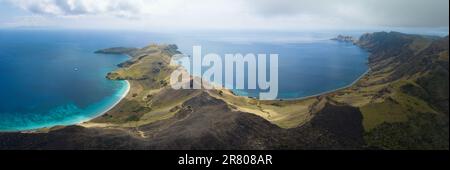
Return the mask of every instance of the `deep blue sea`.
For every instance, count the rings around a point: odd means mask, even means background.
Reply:
[[[291,99],[304,97],[321,93],[343,87],[350,84],[368,70],[367,61],[368,54],[363,50],[349,43],[336,42],[328,40],[340,33],[335,32],[313,33],[245,33],[235,32],[224,34],[209,33],[205,34],[190,34],[186,33],[170,34],[163,34],[134,32],[76,31],[44,30],[0,30],[0,131],[10,131],[27,130],[58,125],[67,125],[74,124],[94,118],[118,102],[128,86],[125,81],[110,81],[105,78],[106,73],[117,68],[116,65],[128,59],[128,56],[94,54],[93,52],[99,49],[118,46],[133,47],[142,47],[151,43],[164,43],[177,44],[183,53],[192,55],[192,45],[202,45],[203,54],[213,52],[221,55],[229,53],[262,53],[267,54],[274,53],[279,54],[279,83],[280,89],[278,99]],[[239,95],[256,97],[259,92],[254,90],[234,90]],[[346,34],[361,35],[355,32]]]

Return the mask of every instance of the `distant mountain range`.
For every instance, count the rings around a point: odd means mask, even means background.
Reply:
[[[369,59],[370,72],[351,87],[320,96],[296,101],[262,101],[233,95],[229,90],[172,90],[167,83],[170,73],[177,67],[169,65],[170,56],[178,53],[176,45],[153,45],[140,49],[117,48],[98,51],[104,53],[125,53],[133,56],[130,60],[120,65],[120,69],[108,74],[108,78],[115,80],[128,80],[131,84],[130,94],[112,110],[101,117],[84,124],[65,127],[57,127],[30,133],[0,133],[0,149],[448,149],[449,109],[448,102],[449,77],[448,38],[404,34],[396,32],[379,32],[362,35],[359,40],[353,42],[371,53]],[[194,77],[190,83],[198,83]]]

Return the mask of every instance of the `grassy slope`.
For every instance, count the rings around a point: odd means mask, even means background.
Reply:
[[[426,67],[408,60],[417,60],[424,56],[423,51],[427,51],[435,40],[431,38],[394,33],[378,33],[365,42],[361,46],[373,51],[370,63],[371,71],[357,83],[353,86],[327,95],[296,101],[260,101],[245,97],[239,97],[226,90],[211,90],[206,92],[211,96],[226,102],[229,108],[235,111],[251,113],[261,117],[282,128],[297,128],[307,123],[330,101],[337,102],[359,108],[362,113],[363,119],[362,124],[365,130],[365,138],[369,146],[387,149],[410,148],[430,148],[430,144],[436,148],[448,148],[448,144],[431,144],[424,142],[436,136],[441,136],[442,132],[448,131],[448,116],[430,102],[430,95],[437,95],[441,92],[428,92],[424,89],[437,89],[433,86],[443,86],[448,88],[448,80],[444,80],[433,72],[422,68]],[[136,128],[173,117],[181,108],[182,103],[199,94],[201,90],[188,90],[176,91],[166,87],[169,74],[174,68],[168,66],[169,57],[177,52],[167,46],[152,45],[141,50],[135,56],[131,64],[111,74],[110,78],[117,79],[127,79],[131,81],[133,91],[119,106],[106,115],[93,122],[113,123],[115,126]],[[435,125],[442,128],[431,127],[427,125],[422,128],[421,122],[429,122],[435,119],[443,119],[443,123]],[[437,55],[439,61],[448,62],[448,50],[441,50]],[[414,140],[403,147],[399,141],[410,139]],[[420,133],[422,140],[410,137]],[[408,71],[407,67],[418,67],[418,70]],[[448,95],[439,97],[448,101]],[[399,132],[406,134],[402,137],[397,136]],[[431,129],[428,136],[422,134]],[[432,80],[434,83],[424,83]],[[445,141],[445,139],[434,141]]]
[[[131,85],[131,90],[127,97],[115,108],[103,116],[92,121],[95,123],[107,123],[114,126],[123,127],[136,127],[140,125],[154,122],[160,120],[170,118],[177,111],[177,107],[190,98],[198,92],[186,90],[187,91],[175,91],[168,87],[169,77],[172,72],[176,67],[170,65],[170,57],[175,54],[179,53],[175,46],[165,45],[151,45],[136,52],[132,57],[131,61],[119,69],[113,72],[108,74],[108,78],[113,79],[121,79],[128,80]]]
[[[130,81],[131,85],[131,90],[128,96],[115,108],[103,116],[84,125],[87,126],[105,126],[106,123],[108,127],[137,127],[170,118],[181,108],[182,103],[202,92],[202,90],[173,90],[167,86],[170,74],[176,67],[169,66],[170,56],[177,53],[176,49],[167,45],[151,45],[138,51],[127,63],[120,69],[108,74],[108,78],[113,79],[124,79]],[[226,89],[221,92],[217,90],[211,90],[207,93],[214,97],[225,101],[231,109],[251,113],[260,116],[283,128],[294,128],[310,120],[313,112],[318,112],[311,109],[319,101],[314,98],[298,101],[259,101],[249,98],[236,96]]]
[[[397,51],[405,50],[400,53],[385,51],[381,52],[377,51],[372,55],[381,55],[385,58],[372,63],[372,67],[378,68],[378,70],[369,74],[367,79],[363,80],[360,84],[371,84],[382,87],[382,89],[374,88],[370,89],[372,85],[367,87],[360,87],[359,91],[365,91],[370,93],[365,96],[369,96],[367,104],[359,105],[361,111],[364,117],[363,123],[366,131],[365,139],[369,146],[387,149],[448,149],[448,60],[441,62],[442,58],[448,58],[448,49],[448,38],[442,42],[437,42],[433,39],[417,36],[394,33],[387,33],[386,38],[408,39],[398,46],[386,47]],[[373,76],[382,75],[383,81],[371,82]],[[444,43],[443,48],[437,49],[433,47],[438,43]],[[391,69],[385,65],[393,67],[396,69]],[[440,103],[447,103],[443,107]],[[357,96],[359,93],[350,93]],[[430,53],[430,49],[436,50]]]
[[[416,149],[448,149],[448,38],[439,40],[435,37],[427,37],[395,33],[379,33],[373,37],[379,40],[372,40],[365,47],[375,49],[371,57],[371,71],[354,86],[323,96],[328,96],[330,100],[350,105],[359,108],[363,115],[363,124],[365,131],[365,137],[369,147],[374,147],[386,149],[403,149],[407,148]],[[252,99],[234,97],[226,93],[220,97],[240,110],[258,115],[281,127],[290,128],[299,126],[310,120],[321,107],[316,97],[299,101],[256,101]],[[412,86],[415,90],[407,89]]]

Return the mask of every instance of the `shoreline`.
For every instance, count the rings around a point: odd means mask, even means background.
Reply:
[[[353,86],[357,83],[368,74],[371,70],[369,67],[367,71],[366,71],[362,74],[356,79],[351,83],[342,87],[337,88],[332,90],[330,90],[316,94],[303,97],[296,98],[292,98],[284,99],[283,98],[272,100],[261,100],[257,98],[252,97],[243,95],[239,95],[233,90],[235,89],[219,88],[219,90],[228,90],[229,90],[233,96],[238,97],[250,98],[259,101],[299,101],[317,97],[330,94],[333,93],[349,88]],[[223,85],[216,85],[210,82],[207,82],[215,86],[220,87]]]
[[[79,125],[87,123],[107,113],[116,107],[123,99],[127,97],[131,89],[131,83],[127,80],[122,80],[127,84],[127,88],[120,98],[120,99],[116,101],[116,102],[106,109],[92,118],[89,118],[89,120],[83,121],[75,124],[75,125]]]
[[[360,76],[358,78],[348,85],[335,89],[327,91],[317,94],[303,97],[297,98],[285,99],[269,100],[270,101],[297,101],[304,100],[321,96],[326,95],[333,93],[349,88],[353,86],[357,83],[371,71],[370,67],[369,69]]]
[[[236,94],[236,92],[232,89],[228,89],[224,88],[222,89],[228,90],[232,92],[233,96],[240,97],[250,98],[259,101],[299,101],[317,97],[333,93],[349,88],[353,86],[357,83],[371,71],[371,70],[369,67],[367,71],[366,71],[351,83],[342,87],[331,90],[330,90],[316,94],[303,97],[295,98],[281,99],[283,98],[272,100],[261,100],[257,98],[241,95]]]
[[[131,90],[131,83],[127,80],[123,80],[126,84],[126,88],[117,101],[110,105],[105,109],[95,114],[94,116],[83,119],[78,120],[71,123],[59,125],[57,124],[34,129],[27,130],[7,131],[0,131],[1,132],[15,132],[28,133],[39,132],[43,130],[48,130],[55,127],[61,126],[65,126],[76,125],[85,127],[85,125],[91,123],[91,121],[104,115],[113,109],[128,96]],[[349,88],[353,86],[357,83],[371,71],[370,66],[366,71],[349,84],[335,89],[330,90],[316,94],[303,97],[293,98],[280,98],[272,100],[263,100],[256,98],[251,97],[244,95],[239,95],[232,89],[228,89],[224,88],[224,90],[229,90],[233,96],[240,97],[249,98],[253,99],[257,101],[270,101],[274,102],[291,101],[300,101],[309,99],[326,95],[340,91]],[[188,71],[185,71],[192,77],[197,77],[193,75]],[[183,65],[176,65],[179,67],[185,69]],[[132,58],[132,56],[125,54],[128,58]],[[213,85],[215,84],[209,82]]]
[[[0,133],[11,133],[15,132],[24,133],[38,133],[44,131],[49,130],[52,128],[63,126],[62,127],[73,125],[83,126],[83,124],[85,124],[105,114],[116,107],[129,93],[131,89],[131,84],[128,80],[124,80],[127,86],[125,91],[121,94],[120,99],[115,102],[107,108],[91,117],[81,120],[74,122],[69,124],[61,125],[56,124],[51,126],[47,126],[39,128],[27,130],[21,130],[13,131],[15,130],[9,131],[1,131],[0,129]]]
[[[326,95],[340,91],[349,88],[353,86],[357,83],[371,71],[370,65],[368,64],[367,63],[368,68],[366,71],[359,76],[352,82],[347,85],[334,89],[326,91],[320,93],[302,97],[292,98],[279,98],[272,100],[262,100],[258,98],[247,96],[249,95],[238,95],[235,91],[235,89],[232,89],[224,88],[224,85],[218,85],[208,81],[208,83],[214,86],[221,87],[223,88],[219,88],[217,89],[224,90],[229,90],[233,96],[237,97],[241,97],[253,99],[259,101],[298,101],[305,100]],[[204,81],[206,81],[201,78],[201,76],[197,76],[193,75],[190,71],[185,71],[192,77],[198,77]],[[184,66],[178,64],[176,65],[186,70]],[[362,48],[353,42],[352,44],[357,47]],[[371,53],[368,53],[367,60],[370,58]],[[342,42],[345,43],[349,43],[347,42]]]

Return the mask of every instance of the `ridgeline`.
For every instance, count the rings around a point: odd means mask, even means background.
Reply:
[[[359,40],[353,42],[371,53],[369,60],[370,72],[351,87],[317,97],[293,101],[260,101],[245,97],[236,96],[226,90],[174,90],[167,86],[170,74],[177,67],[169,65],[171,55],[180,53],[175,45],[153,45],[140,49],[116,48],[97,51],[101,53],[131,55],[131,60],[121,64],[119,69],[106,75],[110,80],[128,80],[131,84],[131,90],[128,96],[113,109],[104,115],[84,124],[43,130],[39,133],[0,133],[0,149],[370,149],[448,149],[449,108],[448,93],[449,83],[448,38],[404,34],[395,32],[380,32],[362,35]],[[190,83],[198,83],[194,77]]]

